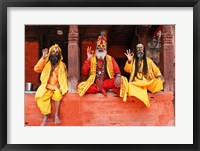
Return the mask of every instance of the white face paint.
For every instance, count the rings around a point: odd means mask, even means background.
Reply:
[[[102,50],[96,49],[95,53],[98,59],[104,59],[107,53],[107,51],[106,50]]]
[[[52,51],[52,53],[53,55],[58,54],[60,53],[58,49],[59,48],[55,48],[55,46]]]
[[[143,44],[140,43],[136,46],[137,50],[137,57],[140,59],[142,59],[144,55],[144,48]]]
[[[137,50],[138,51],[144,52],[142,51],[144,51],[144,47],[143,44],[139,44],[136,46]]]

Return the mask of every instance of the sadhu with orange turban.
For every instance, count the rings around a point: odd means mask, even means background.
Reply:
[[[61,49],[57,44],[55,44],[49,48],[49,51],[47,48],[43,49],[43,55],[34,67],[35,72],[40,73],[41,73],[40,79],[41,83],[39,87],[36,92],[35,98],[37,102],[37,104],[41,112],[44,116],[41,126],[43,126],[47,123],[48,116],[51,112],[51,99],[56,102],[55,103],[55,124],[59,124],[60,120],[58,114],[60,102],[63,96],[67,91],[68,90],[67,77],[67,71],[65,63],[61,61],[63,60]]]
[[[107,43],[106,41],[107,39],[104,32],[101,32],[101,34],[98,38],[96,45],[96,49],[95,51],[90,47],[87,48],[87,59],[84,63],[83,67],[82,68],[82,75],[88,77],[86,81],[80,82],[78,85],[78,93],[80,97],[84,96],[84,94],[89,93],[96,93],[100,92],[101,93],[105,96],[107,96],[107,91],[111,89],[120,96],[124,98],[126,98],[126,86],[124,80],[126,80],[121,74],[119,67],[117,63],[113,57],[107,54]]]

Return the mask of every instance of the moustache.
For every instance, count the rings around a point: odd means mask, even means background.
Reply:
[[[107,51],[103,50],[96,50],[96,53],[95,53],[98,59],[104,59],[107,53]]]
[[[56,64],[57,64],[61,57],[59,56],[61,55],[50,55],[49,59],[51,62],[54,67]]]
[[[144,55],[144,53],[142,52],[137,52],[137,57],[140,59],[142,59]]]
[[[104,50],[100,50],[102,49],[98,50],[100,52],[104,52]]]

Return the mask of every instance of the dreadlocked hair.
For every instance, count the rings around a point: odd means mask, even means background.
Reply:
[[[144,48],[144,55],[142,59],[143,61],[143,66],[142,73],[145,77],[147,75],[148,69],[147,62],[146,53],[145,46]],[[136,54],[137,54],[137,48],[134,49],[134,55],[135,53],[134,57],[135,61],[135,70],[133,78],[133,80],[136,76],[137,78],[137,74],[139,69],[138,63],[139,59]],[[140,42],[136,44],[142,44],[144,47],[144,44]]]

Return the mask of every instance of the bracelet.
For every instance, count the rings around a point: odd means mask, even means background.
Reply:
[[[120,74],[116,74],[116,77],[121,77],[121,75]]]

